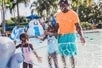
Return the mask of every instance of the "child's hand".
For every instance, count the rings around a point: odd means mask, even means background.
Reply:
[[[48,35],[48,31],[45,30],[44,33],[46,35]]]
[[[46,34],[44,35],[48,35],[52,36],[54,34],[52,33],[47,31],[43,32]]]
[[[44,41],[45,40],[41,38],[40,40]]]
[[[42,62],[42,57],[37,57],[38,62],[42,63],[40,62]]]
[[[37,38],[43,41],[44,41],[43,38],[38,36]]]

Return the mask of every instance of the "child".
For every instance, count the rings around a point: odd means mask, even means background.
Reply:
[[[51,60],[55,61],[54,62],[54,64],[55,68],[58,68],[58,64],[57,57],[56,48],[57,38],[56,40],[57,36],[57,33],[55,29],[55,27],[50,24],[48,28],[45,32],[45,37],[43,38],[44,39],[40,38],[41,40],[45,40],[47,37],[48,49],[48,61],[50,68],[54,68],[52,66]]]
[[[21,44],[17,45],[16,48],[19,48],[20,47],[22,51],[24,59],[23,66],[23,68],[27,68],[28,65],[30,67],[28,68],[33,68],[33,62],[30,56],[31,50],[33,51],[36,56],[39,62],[40,60],[41,62],[41,56],[40,58],[34,50],[32,44],[27,41],[29,41],[28,36],[26,33],[22,33],[20,36]]]

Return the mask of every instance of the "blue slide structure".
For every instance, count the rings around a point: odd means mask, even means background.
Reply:
[[[23,27],[21,27],[15,26],[12,31],[11,36],[10,34],[10,39],[11,39],[18,42],[20,41],[19,36],[20,38],[20,34],[24,33],[25,28]]]

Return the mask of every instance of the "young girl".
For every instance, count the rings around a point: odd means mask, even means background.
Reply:
[[[40,60],[41,62],[41,56],[40,58],[34,50],[32,44],[27,41],[29,41],[28,36],[26,33],[22,33],[20,36],[21,44],[17,45],[16,48],[20,48],[19,47],[21,48],[23,57],[24,57],[23,68],[27,68],[28,65],[30,67],[28,68],[33,68],[33,61],[30,56],[31,50],[33,51],[33,52],[36,56],[39,62]]]
[[[57,38],[56,40],[57,36],[57,33],[55,29],[55,27],[50,24],[48,28],[45,32],[45,37],[44,38],[40,38],[41,40],[45,40],[47,37],[48,50],[48,61],[50,68],[54,68],[52,67],[52,63],[51,60],[53,60],[55,68],[58,68],[57,53],[56,54],[57,48]]]

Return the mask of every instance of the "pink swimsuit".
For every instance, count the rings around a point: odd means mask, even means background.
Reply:
[[[31,50],[29,50],[30,48],[28,50],[28,47],[23,47],[23,51],[24,55],[23,53],[24,57],[24,62],[31,64],[33,63],[33,60],[31,58]]]

